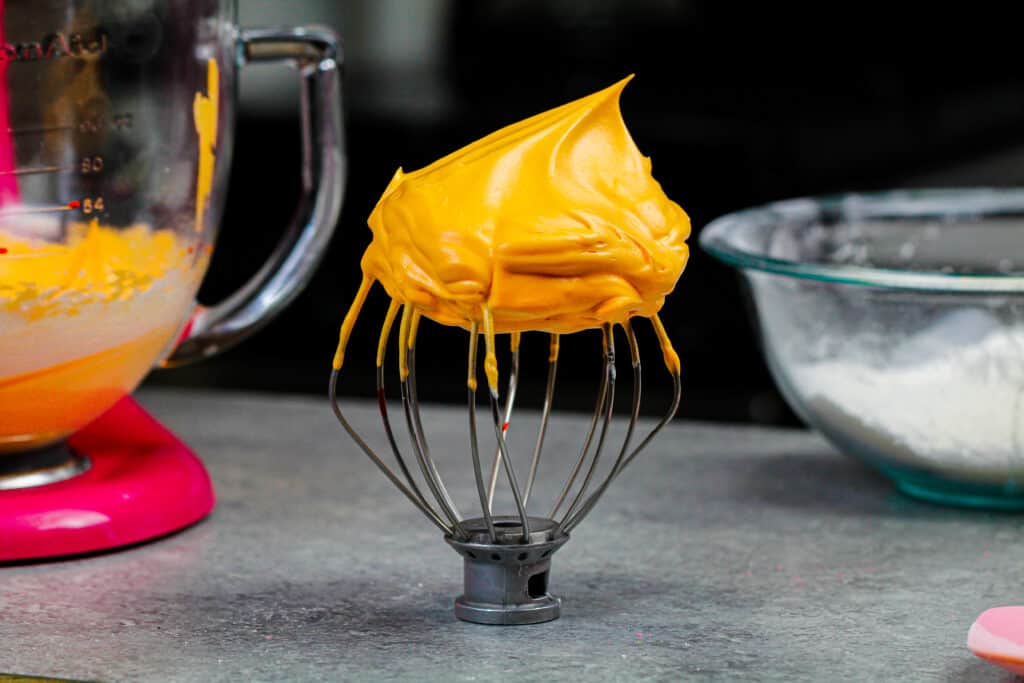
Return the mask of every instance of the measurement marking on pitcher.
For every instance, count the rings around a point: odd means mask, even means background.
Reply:
[[[75,168],[68,166],[42,166],[40,167],[34,167],[5,171],[0,171],[0,176],[21,176],[45,174],[66,172],[75,170]]]
[[[64,205],[45,207],[19,209],[11,211],[0,211],[0,218],[11,216],[65,212],[79,210],[86,214],[90,214],[101,211],[105,209],[104,201],[102,197],[86,198],[82,200],[73,200]]]
[[[10,135],[14,136],[28,134],[38,134],[50,132],[65,131],[75,130],[76,126],[66,125],[60,126],[46,126],[26,127],[14,128],[8,127],[7,132]]]
[[[0,177],[9,176],[21,176],[71,172],[77,172],[83,175],[94,175],[103,171],[106,162],[102,155],[86,155],[80,159],[77,165],[67,166],[54,165],[30,167],[10,170],[0,171]]]
[[[71,201],[64,205],[60,206],[29,208],[10,211],[0,211],[0,218],[9,216],[39,214],[72,211],[81,207],[80,201]]]
[[[7,127],[7,133],[12,136],[36,134],[43,134],[53,132],[67,132],[72,131],[82,133],[98,133],[109,128],[118,131],[122,131],[132,129],[134,125],[134,113],[126,112],[109,115],[84,118],[72,124],[13,127]]]

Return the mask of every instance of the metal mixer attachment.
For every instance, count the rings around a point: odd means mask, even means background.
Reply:
[[[459,619],[484,624],[530,624],[556,619],[560,614],[560,600],[548,592],[551,557],[569,538],[570,532],[586,517],[611,484],[675,415],[682,390],[679,372],[667,361],[675,385],[670,409],[640,442],[633,446],[641,405],[641,361],[637,339],[629,320],[620,324],[629,346],[633,380],[630,416],[623,441],[609,470],[598,478],[598,464],[604,451],[613,414],[616,377],[615,335],[611,323],[602,326],[603,372],[595,409],[578,455],[547,517],[529,516],[527,510],[542,455],[555,390],[560,336],[551,333],[547,380],[541,420],[524,487],[519,484],[505,436],[513,412],[519,375],[519,333],[511,334],[512,354],[506,402],[502,409],[496,383],[489,382],[490,412],[497,444],[488,479],[483,476],[476,415],[478,325],[474,322],[470,329],[467,383],[469,450],[482,515],[467,519],[459,512],[433,460],[421,418],[416,379],[415,339],[420,315],[412,306],[404,306],[399,335],[399,372],[401,380],[401,400],[415,460],[428,492],[415,479],[398,445],[389,413],[385,387],[384,358],[387,341],[401,305],[393,301],[384,320],[377,355],[377,398],[384,430],[399,470],[392,470],[354,429],[340,408],[336,391],[341,362],[337,359],[330,380],[330,400],[336,417],[357,444],[400,491],[444,533],[446,541],[464,558],[464,594],[455,600],[455,614]],[[515,515],[492,514],[495,489],[502,470],[515,502]],[[659,319],[651,319],[664,349],[671,350]],[[489,363],[493,363],[493,333],[485,329]],[[340,359],[351,323],[343,329]]]

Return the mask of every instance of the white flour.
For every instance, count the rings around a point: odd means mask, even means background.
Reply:
[[[913,465],[926,465],[950,475],[988,481],[1002,481],[1009,477],[1024,479],[1024,326],[1003,328],[987,314],[969,311],[954,313],[940,323],[891,349],[884,369],[867,361],[846,360],[797,365],[793,377],[800,393],[808,398],[804,407],[827,434],[856,441],[879,456]]]

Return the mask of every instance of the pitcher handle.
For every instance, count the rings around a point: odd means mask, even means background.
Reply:
[[[346,172],[343,137],[340,70],[341,56],[337,38],[332,30],[316,27],[245,29],[239,38],[240,62],[291,62],[301,73],[302,192],[296,212],[283,238],[263,267],[238,291],[220,303],[210,307],[197,305],[174,350],[160,366],[169,367],[201,360],[232,346],[259,329],[285,308],[309,282],[324,254],[337,222],[342,204]]]

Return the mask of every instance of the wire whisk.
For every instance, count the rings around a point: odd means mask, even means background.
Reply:
[[[511,355],[504,404],[499,393],[493,315],[483,306],[478,320],[469,321],[467,357],[468,459],[473,469],[480,514],[469,518],[460,512],[433,459],[421,415],[416,375],[416,340],[423,313],[413,305],[392,300],[384,318],[376,353],[376,395],[384,433],[396,467],[390,466],[351,425],[338,402],[337,385],[349,336],[373,282],[366,277],[343,324],[329,386],[329,396],[334,414],[355,442],[397,489],[444,534],[446,541],[465,558],[465,593],[456,600],[455,611],[459,618],[480,623],[535,623],[559,617],[560,601],[546,591],[551,556],[591,512],[610,486],[675,416],[681,399],[681,380],[678,360],[659,317],[650,318],[674,386],[669,409],[642,438],[635,442],[642,401],[642,373],[640,347],[631,320],[601,324],[602,375],[593,414],[578,453],[556,497],[543,517],[528,514],[540,466],[556,390],[561,334],[550,332],[546,384],[540,420],[525,479],[520,481],[506,438],[513,420],[520,373],[521,332],[509,333]],[[599,464],[608,445],[610,426],[613,420],[617,378],[616,327],[620,328],[628,344],[632,379],[630,411],[625,434],[605,475],[598,477]],[[412,457],[400,447],[391,418],[385,384],[385,356],[395,322],[399,319],[398,362],[401,404]],[[485,473],[478,430],[477,410],[479,338],[484,338],[490,415],[496,446]],[[494,514],[495,493],[503,474],[516,508],[511,514]],[[409,460],[414,461],[425,487],[414,477]]]

